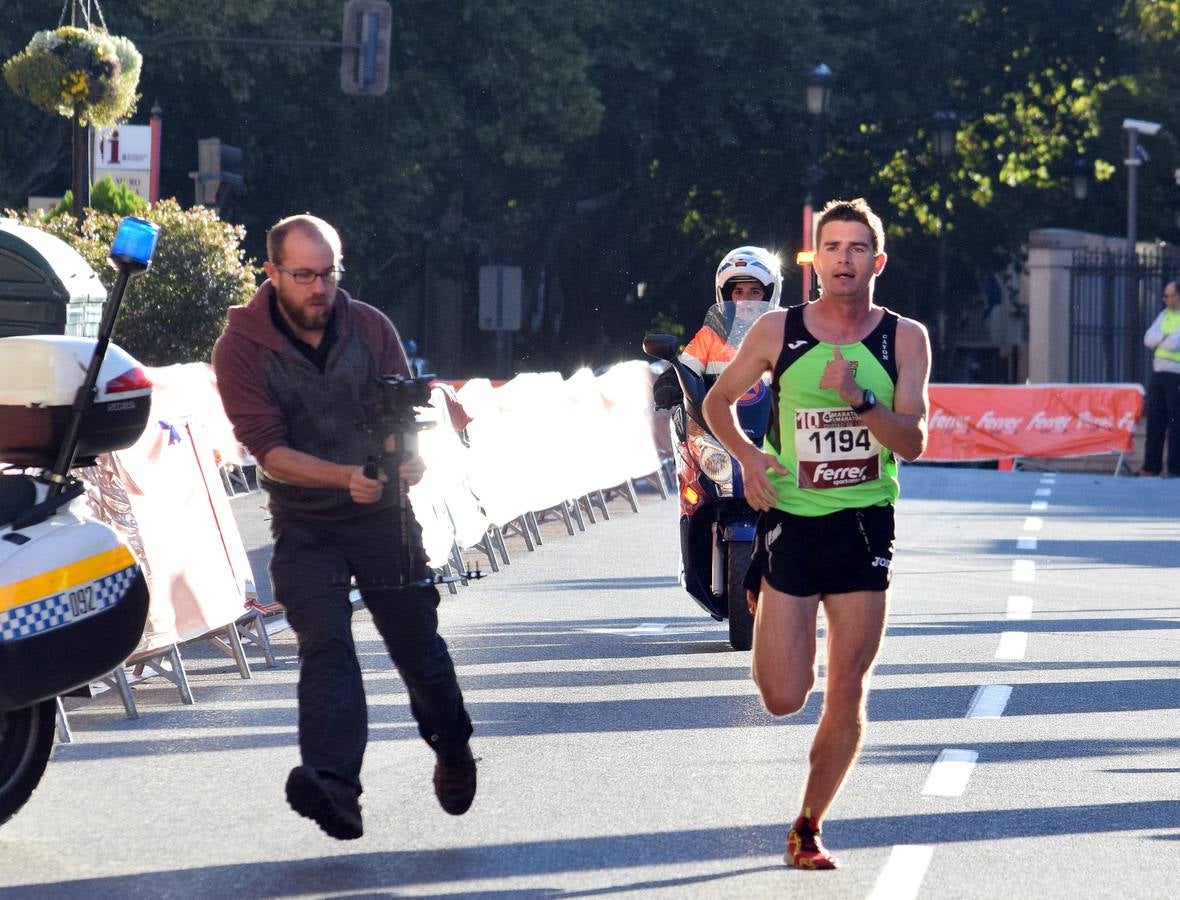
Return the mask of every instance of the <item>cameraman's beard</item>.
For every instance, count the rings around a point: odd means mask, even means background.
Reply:
[[[285,292],[276,285],[276,297],[281,310],[293,325],[303,331],[311,332],[324,330],[332,312],[334,298],[330,292],[317,297],[308,297],[301,306],[289,297]]]

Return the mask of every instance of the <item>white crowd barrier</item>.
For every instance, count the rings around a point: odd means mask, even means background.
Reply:
[[[600,380],[586,367],[574,373],[565,383],[568,410],[573,429],[570,443],[571,487],[577,495],[617,487],[628,478],[628,461],[613,438],[618,428],[607,405],[599,384]],[[645,392],[641,382],[633,386],[642,396]],[[650,385],[645,390],[650,402]]]
[[[500,388],[494,388],[487,379],[474,379],[464,384],[457,392],[458,400],[472,420],[466,428],[469,441],[469,472],[472,488],[492,525],[502,529],[521,520],[529,510],[531,490],[527,488],[527,480],[514,476],[520,461],[533,456],[531,448],[518,444],[514,437],[517,429],[527,434],[525,423],[515,421],[510,396]],[[427,467],[432,461],[426,458]]]
[[[652,419],[652,372],[643,362],[626,362],[596,376],[586,368],[565,379],[558,373],[525,373],[497,386],[486,379],[468,380],[457,390],[438,384],[424,413],[432,424],[417,435],[427,474],[409,493],[430,564],[441,574],[466,575],[465,553],[483,553],[492,572],[510,561],[506,536],[520,536],[530,551],[542,543],[539,522],[547,515],[561,515],[570,534],[586,529],[583,514],[595,523],[595,504],[607,519],[607,494],[623,490],[636,510],[633,480],[650,477],[667,497]],[[261,649],[269,665],[273,662],[254,578],[226,493],[249,488],[241,467],[254,463],[233,437],[209,364],[193,363],[146,370],[154,385],[149,429],[133,448],[100,456],[96,466],[85,471],[93,510],[121,532],[145,567],[152,599],[145,636],[130,662],[104,681],[121,692],[130,716],[135,712],[127,675],[164,675],[176,684],[186,702],[192,702],[179,649],[186,642],[208,638],[234,657],[243,678],[251,677],[242,642]],[[470,420],[458,431],[447,402],[448,391]]]
[[[597,383],[608,413],[610,440],[616,443],[615,452],[626,477],[634,479],[648,477],[660,468],[660,461],[656,444],[653,438],[653,410],[652,387],[654,380],[650,366],[641,360],[616,364],[598,377]]]
[[[141,640],[128,662],[100,681],[99,686],[119,690],[129,718],[138,715],[130,685],[135,678],[162,676],[175,684],[184,702],[194,702],[182,660],[181,645],[205,638],[234,658],[242,678],[251,677],[243,642],[261,647],[267,665],[275,664],[260,614],[249,607],[257,600],[253,572],[228,500],[219,465],[243,460],[217,394],[210,367],[199,363],[145,370],[154,384],[148,425],[140,439],[128,449],[100,455],[93,466],[80,470],[92,512],[115,528],[136,554],[148,583],[150,599],[147,622]]]
[[[479,546],[495,565],[494,548],[508,561],[503,532],[520,535],[530,550],[541,540],[536,518],[552,512],[562,517],[569,532],[584,528],[583,512],[594,523],[594,503],[609,517],[602,492],[625,487],[635,509],[633,479],[652,478],[666,497],[656,431],[651,417],[653,373],[644,362],[627,362],[612,367],[597,378],[589,369],[581,369],[565,380],[557,373],[524,373],[497,387],[485,378],[467,381],[457,390],[457,398],[471,419],[466,429],[466,465],[455,465],[453,456],[442,462],[449,470],[447,478],[462,477],[484,513],[488,530],[479,531]],[[466,534],[455,533],[455,546],[460,551],[477,546],[474,528]],[[436,463],[424,453],[428,468]],[[426,512],[415,508],[421,521]]]

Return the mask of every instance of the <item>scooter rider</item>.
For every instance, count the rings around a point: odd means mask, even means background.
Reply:
[[[734,357],[740,338],[761,314],[779,306],[782,290],[781,266],[777,257],[764,247],[742,246],[731,251],[722,258],[715,275],[715,301],[707,313],[703,324],[680,356],[680,362],[701,377],[715,378]],[[675,407],[682,401],[683,395],[675,371],[670,367],[658,377],[653,387],[655,406],[659,409]]]

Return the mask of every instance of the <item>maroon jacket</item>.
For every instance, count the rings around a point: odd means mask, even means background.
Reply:
[[[347,490],[332,488],[307,488],[276,482],[265,474],[266,455],[276,447],[283,446],[340,464],[360,465],[381,452],[382,438],[359,427],[374,406],[378,375],[409,375],[409,366],[397,331],[385,314],[337,289],[332,322],[336,334],[322,372],[276,328],[271,313],[274,286],[267,280],[247,305],[230,308],[226,327],[214,347],[213,363],[224,408],[238,438],[260,465],[259,484],[269,492],[272,511],[341,519],[377,508],[353,503]]]

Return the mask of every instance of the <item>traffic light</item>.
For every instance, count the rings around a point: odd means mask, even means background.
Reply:
[[[243,176],[231,170],[240,168],[243,158],[242,149],[221,142],[219,138],[198,139],[198,171],[189,173],[195,182],[196,204],[220,208],[233,192],[245,192],[245,182]]]
[[[385,0],[348,0],[344,8],[341,68],[341,88],[344,93],[365,96],[381,96],[387,91],[389,78],[392,10],[390,3]]]

